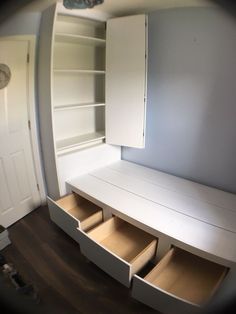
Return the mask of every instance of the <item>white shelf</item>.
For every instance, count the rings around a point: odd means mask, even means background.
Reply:
[[[105,137],[105,133],[104,131],[101,131],[97,132],[86,134],[81,135],[73,137],[60,140],[59,140],[56,142],[57,154],[60,155],[68,152],[74,149],[79,147],[81,145],[85,145],[96,141],[103,140]]]
[[[83,74],[105,74],[105,71],[95,70],[88,70],[72,69],[54,69],[54,73],[66,73]]]
[[[70,34],[66,33],[57,33],[55,36],[55,38],[56,42],[73,43],[81,44],[86,45],[91,45],[96,46],[105,47],[105,43],[106,43],[105,39],[101,39],[99,38],[86,36]]]
[[[61,106],[54,106],[54,111],[70,110],[77,109],[87,108],[96,107],[100,107],[105,106],[105,103],[83,103],[79,104],[69,104]]]

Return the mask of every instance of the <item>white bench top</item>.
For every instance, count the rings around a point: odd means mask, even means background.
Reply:
[[[125,161],[120,161],[68,181],[69,184],[75,192],[84,193],[104,204],[112,208],[114,213],[129,220],[140,223],[140,225],[148,227],[152,232],[158,236],[167,236],[173,239],[172,244],[176,244],[175,240],[212,255],[227,261],[236,263],[236,195],[212,188],[154,170]]]

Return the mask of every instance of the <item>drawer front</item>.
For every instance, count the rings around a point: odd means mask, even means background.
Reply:
[[[170,250],[154,268],[146,275],[144,279],[138,276],[134,277],[132,293],[133,297],[161,312],[169,314],[175,313],[188,314],[198,313],[202,311],[202,307],[207,304],[214,294],[223,280],[228,270],[226,267],[212,262],[175,247],[172,247]]]
[[[191,314],[200,313],[200,307],[181,299],[174,296],[154,286],[147,282],[136,274],[133,278],[132,295],[134,298],[147,305],[163,313],[168,314],[179,314],[177,313],[186,314]]]
[[[47,199],[49,210],[51,220],[55,223],[65,232],[77,242],[78,242],[78,234],[77,229],[79,226],[79,222],[60,207],[51,198],[47,197]]]
[[[11,243],[8,237],[6,237],[1,239],[0,240],[0,250],[4,249],[4,248],[10,244],[11,244]]]
[[[100,268],[117,280],[123,284],[128,287],[130,286],[130,275],[131,271],[130,268],[130,264],[118,257],[111,252],[107,250],[99,244],[93,240],[85,233],[81,230],[78,230],[78,236],[81,252],[90,260]]]

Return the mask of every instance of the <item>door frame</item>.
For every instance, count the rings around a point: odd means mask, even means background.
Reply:
[[[0,37],[0,41],[27,41],[28,43],[29,62],[28,63],[28,102],[27,106],[28,116],[28,121],[30,121],[30,125],[29,130],[33,161],[36,178],[39,189],[39,192],[42,204],[46,203],[46,195],[45,182],[43,170],[43,165],[41,151],[40,147],[39,126],[38,115],[38,111],[36,107],[36,84],[35,80],[36,72],[35,74],[36,64],[36,47],[37,43],[36,39],[36,35],[21,35],[17,36],[6,36]]]

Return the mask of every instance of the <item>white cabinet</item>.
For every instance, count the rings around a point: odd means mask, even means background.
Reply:
[[[146,76],[146,15],[141,15],[112,19],[107,22],[107,33],[108,37],[106,40],[106,23],[66,14],[61,12],[58,5],[54,5],[43,12],[41,24],[39,48],[39,100],[40,126],[42,147],[48,193],[53,200],[66,193],[65,181],[79,175],[85,171],[106,165],[120,159],[120,146],[143,147],[144,143]],[[98,145],[103,145],[103,150],[96,149]],[[84,149],[89,150],[88,154],[83,153]],[[82,171],[79,163],[85,165]]]
[[[56,149],[56,153],[60,155],[69,151],[77,149],[79,145],[102,142],[105,136],[104,84],[105,78],[105,23],[94,21],[58,14],[56,18],[53,45],[53,67],[52,71],[53,81],[53,113]]]
[[[65,180],[77,176],[85,171],[120,159],[120,147],[109,146],[104,143],[105,139],[105,51],[106,47],[105,28],[105,22],[87,19],[62,12],[59,5],[53,5],[43,12],[40,31],[39,52],[39,106],[41,141],[48,195],[55,199],[66,193]],[[87,153],[84,152],[86,147]]]
[[[144,147],[145,139],[146,86],[146,58],[147,54],[146,15],[137,15],[112,19],[107,21],[107,39],[106,62],[106,137],[107,143],[125,146],[141,148]]]

